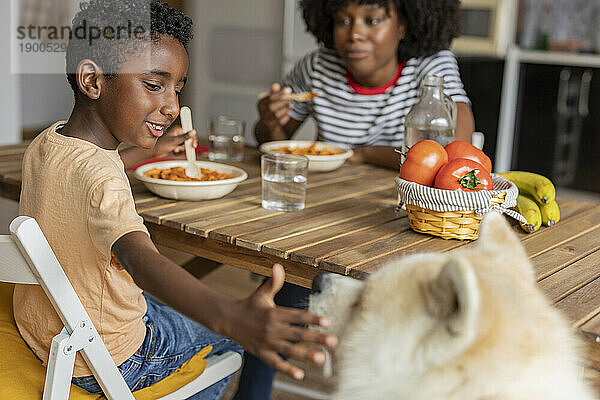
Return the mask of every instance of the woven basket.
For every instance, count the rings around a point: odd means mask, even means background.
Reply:
[[[405,205],[408,215],[410,227],[417,232],[438,236],[444,239],[475,240],[478,236],[479,226],[485,212],[492,210],[504,212],[516,219],[523,218],[517,212],[508,209],[516,204],[516,197],[518,193],[516,186],[503,178],[493,174],[494,187],[502,188],[501,190],[483,191],[478,193],[474,192],[448,191],[428,187],[396,178],[399,194],[400,203]],[[471,205],[473,209],[469,209],[467,205]],[[440,210],[432,210],[436,206]],[[431,208],[424,206],[430,204]],[[477,213],[475,209],[480,209]]]
[[[478,238],[479,225],[484,215],[476,215],[475,211],[470,210],[464,211],[459,211],[439,212],[408,204],[407,203],[406,208],[408,215],[410,227],[417,232],[429,234],[441,237],[445,239],[474,240]],[[504,203],[505,191],[492,197],[492,204],[497,205]]]

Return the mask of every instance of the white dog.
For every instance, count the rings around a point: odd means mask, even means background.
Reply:
[[[484,218],[479,239],[475,246],[445,254],[419,254],[396,260],[363,281],[334,274],[322,274],[314,279],[309,311],[330,317],[333,332],[339,336],[340,344],[334,356],[334,366],[337,373],[337,388],[332,398],[337,400],[374,399],[449,400],[498,400],[569,399],[586,400],[596,398],[580,377],[581,367],[576,352],[576,341],[569,325],[536,286],[533,270],[519,241],[501,215],[493,213]]]

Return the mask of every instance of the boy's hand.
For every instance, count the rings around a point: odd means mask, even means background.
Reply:
[[[258,110],[260,117],[260,119],[270,132],[276,133],[282,132],[284,127],[290,120],[290,111],[292,107],[292,101],[288,100],[283,100],[282,97],[285,94],[289,94],[292,92],[290,87],[281,88],[279,84],[276,83],[272,85],[270,94],[258,102]]]
[[[189,138],[193,138],[192,144],[195,149],[197,146],[197,139],[196,130],[192,130],[187,133],[184,133],[182,127],[178,125],[174,125],[165,132],[157,141],[153,150],[153,157],[164,157],[172,153],[177,154],[184,152],[185,150],[184,142]]]
[[[307,361],[317,364],[323,364],[325,360],[325,354],[321,351],[309,348],[306,344],[318,344],[333,348],[337,346],[338,340],[336,336],[317,332],[303,327],[300,325],[311,325],[325,328],[329,327],[329,320],[297,309],[276,306],[274,302],[274,296],[281,288],[284,282],[285,274],[283,267],[276,263],[273,267],[273,277],[268,280],[249,298],[236,303],[233,327],[234,332],[230,336],[239,343],[247,350],[259,357],[272,367],[299,380],[304,378],[304,371],[283,359],[279,354],[298,360]]]

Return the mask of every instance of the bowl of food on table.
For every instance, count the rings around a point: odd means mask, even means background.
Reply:
[[[142,165],[135,170],[135,177],[142,182],[150,191],[159,196],[172,199],[192,201],[216,199],[225,196],[234,190],[239,183],[247,179],[247,173],[239,168],[224,164],[205,161],[195,161],[199,171],[199,176],[194,178],[189,177],[185,171],[188,161],[184,160],[173,160],[171,161],[161,161]]]
[[[353,151],[348,147],[343,145],[325,142],[301,140],[284,140],[282,141],[273,141],[264,143],[259,146],[259,150],[264,153],[277,153],[301,155],[306,156],[309,160],[308,171],[333,171],[343,165],[345,161],[353,155]]]

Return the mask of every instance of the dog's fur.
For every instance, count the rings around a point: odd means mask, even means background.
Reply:
[[[537,287],[532,268],[521,244],[501,215],[493,212],[484,218],[476,245],[450,253],[412,255],[390,263],[364,281],[360,281],[334,274],[322,274],[314,280],[309,311],[330,317],[332,331],[340,337],[340,345],[334,354],[334,367],[337,377],[337,388],[333,398],[337,400],[371,399],[452,400],[496,400],[571,399],[586,400],[596,398],[581,377],[581,364],[577,357],[575,336],[567,321],[557,312]]]

